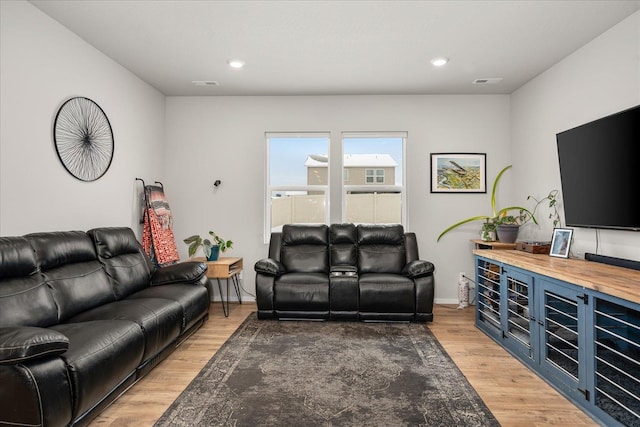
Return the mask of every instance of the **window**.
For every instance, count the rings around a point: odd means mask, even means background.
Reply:
[[[343,164],[343,171],[350,179],[343,181],[342,214],[343,221],[357,223],[397,223],[406,224],[404,161],[404,151],[407,134],[403,132],[396,132],[390,133],[383,132],[379,133],[343,133],[342,138]]]
[[[365,182],[368,184],[384,184],[384,169],[366,169],[365,172]]]
[[[337,222],[367,223],[380,224],[398,223],[406,225],[406,198],[404,165],[406,132],[356,133],[342,133],[342,154],[334,153],[334,165],[342,160],[342,170],[331,167],[330,133],[322,133],[266,133],[267,155],[266,161],[264,242],[268,243],[272,232],[281,231],[283,224],[311,224]],[[330,185],[335,186],[333,195],[337,201],[330,210]],[[340,144],[339,140],[334,140],[334,144]]]
[[[329,169],[329,133],[266,133],[267,149],[267,168],[266,187],[265,244],[269,241],[271,232],[280,231],[283,224],[298,223],[328,223],[328,204],[329,189],[328,185]]]

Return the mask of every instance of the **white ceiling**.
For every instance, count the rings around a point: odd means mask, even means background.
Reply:
[[[508,94],[639,9],[640,1],[597,0],[428,1],[209,1],[32,0],[31,3],[166,95],[324,95],[347,94]],[[430,58],[439,55],[450,57],[450,62],[439,70],[430,64]],[[474,79],[502,77],[502,83],[492,85],[472,85]],[[230,69],[226,62],[232,58],[241,58],[247,65],[241,70]],[[220,86],[198,87],[191,84],[195,80],[216,80]]]

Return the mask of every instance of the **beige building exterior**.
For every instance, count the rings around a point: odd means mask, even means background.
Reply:
[[[395,185],[395,170],[397,163],[389,154],[354,154],[345,156],[343,173],[344,185],[360,186],[359,191],[348,192],[345,199],[345,221],[357,223],[401,223],[401,194],[397,192],[380,192],[374,187],[378,185]],[[279,231],[284,224],[291,223],[324,223],[326,215],[325,195],[322,191],[307,191],[302,194],[288,194],[282,197],[271,198],[272,208],[271,227],[272,231]],[[309,155],[304,163],[307,168],[307,185],[328,185],[328,160],[326,155]],[[372,184],[372,190],[366,191],[361,188]]]
[[[395,185],[395,169],[397,164],[393,158],[387,154],[345,154],[343,162],[343,175],[344,185]],[[307,168],[307,185],[328,185],[328,160],[326,155],[309,155],[304,163]]]

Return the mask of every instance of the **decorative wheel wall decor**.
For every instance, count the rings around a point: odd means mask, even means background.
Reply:
[[[102,109],[93,101],[84,97],[74,97],[65,102],[59,109],[54,122],[54,140],[57,153],[60,160],[67,171],[76,178],[83,181],[95,181],[104,175],[110,166],[113,157],[114,147],[113,133],[108,118]]]

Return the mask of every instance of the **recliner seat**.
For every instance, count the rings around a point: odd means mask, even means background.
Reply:
[[[206,285],[206,264],[190,261],[155,270],[130,228],[95,228],[86,233],[79,231],[34,233],[26,236],[0,237],[0,425],[81,426],[87,423],[162,360],[205,321],[208,315],[210,297]]]
[[[258,313],[260,319],[306,318],[317,319],[355,319],[375,321],[432,321],[434,299],[433,263],[419,259],[416,237],[414,233],[405,233],[402,225],[372,225],[332,224],[331,226],[321,225],[284,225],[281,233],[272,233],[269,249],[269,257],[255,263]]]

